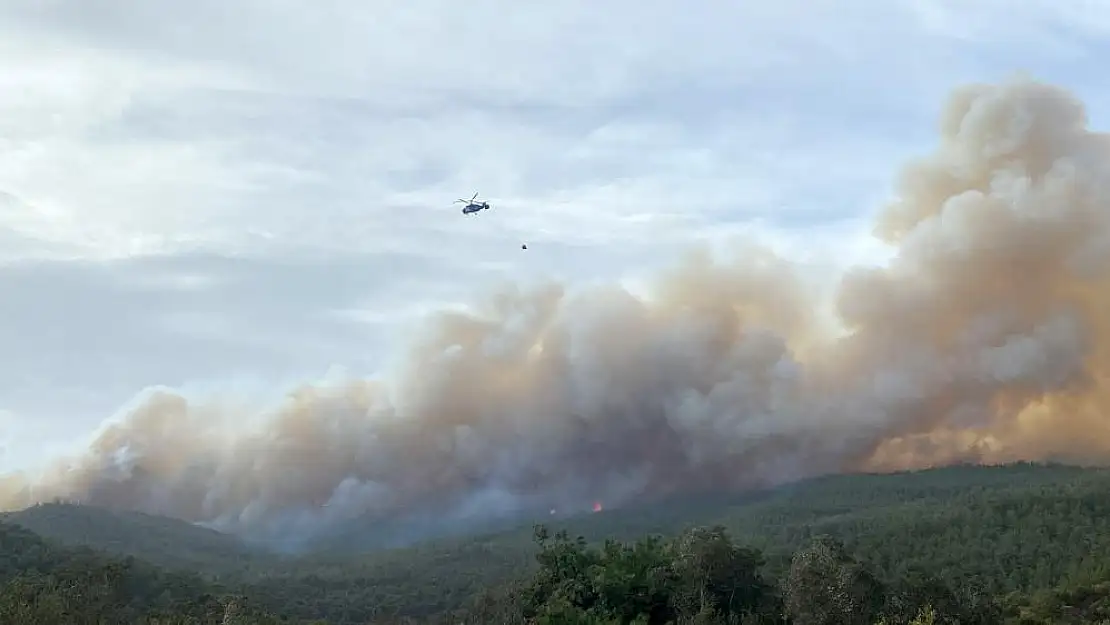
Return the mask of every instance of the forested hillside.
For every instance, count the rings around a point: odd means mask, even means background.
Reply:
[[[800,562],[820,562],[836,575],[867,587],[867,621],[905,622],[930,607],[940,623],[962,614],[961,622],[1082,623],[1110,617],[1110,471],[1017,463],[1006,467],[958,467],[902,474],[829,477],[737,499],[710,498],[601,513],[562,522],[541,533],[538,545],[531,527],[499,534],[433,542],[412,548],[341,556],[319,554],[288,560],[254,552],[232,538],[174,521],[59,505],[44,506],[7,517],[65,542],[87,544],[171,566],[222,575],[218,586],[191,573],[170,574],[140,562],[113,559],[43,541],[25,531],[5,527],[5,609],[20,597],[48,597],[95,580],[100,592],[130,593],[132,576],[148,580],[127,603],[129,618],[178,609],[196,619],[211,618],[235,595],[239,606],[256,605],[300,623],[325,618],[332,624],[384,623],[407,615],[431,623],[481,598],[478,612],[453,614],[454,622],[522,622],[528,615],[549,623],[628,623],[635,614],[707,623],[727,622],[747,609],[774,623],[791,613],[797,623],[837,622],[805,619],[799,597],[821,595],[814,588],[799,593]],[[760,601],[736,608],[690,609],[691,600],[735,585],[732,576],[759,587]],[[637,606],[619,605],[615,595],[649,593]],[[699,572],[725,577],[704,588],[693,583]],[[12,578],[25,567],[19,562],[32,562],[37,573]],[[596,551],[606,539],[622,541]],[[124,609],[102,599],[103,609]]]
[[[247,622],[262,625],[279,621],[253,606],[248,598],[239,597],[193,573],[168,570],[130,558],[114,558],[91,549],[59,546],[29,531],[9,524],[0,524],[0,623],[15,625],[117,625],[127,623],[170,625],[202,625],[223,623],[225,615],[241,615]]]
[[[19,525],[39,535],[65,544],[85,546],[124,556],[133,556],[166,567],[214,574],[249,571],[254,567],[268,568],[277,558],[258,549],[252,549],[237,537],[194,525],[180,520],[127,511],[119,511],[90,506],[51,503],[33,506],[22,511],[0,515],[0,521]]]

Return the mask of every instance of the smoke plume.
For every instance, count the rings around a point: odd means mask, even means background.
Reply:
[[[298,389],[264,419],[166,392],[154,393],[120,422],[106,428],[82,456],[68,460],[33,484],[35,499],[61,497],[170,515],[254,536],[309,535],[349,519],[397,519],[413,514],[437,515],[443,520],[606,505],[697,490],[754,488],[830,472],[911,468],[951,463],[1054,459],[1096,463],[1110,457],[1110,157],[1108,136],[1088,130],[1084,105],[1059,88],[1022,79],[999,84],[965,86],[952,94],[939,122],[940,138],[934,153],[904,166],[874,232],[897,252],[886,266],[845,272],[834,291],[835,328],[821,311],[830,308],[790,262],[764,250],[738,249],[736,260],[695,252],[657,279],[649,297],[638,297],[616,286],[580,291],[549,284],[498,293],[478,313],[441,313],[407,354],[405,369],[392,381],[364,380]],[[15,475],[0,487],[0,502],[12,509],[25,506],[31,484]]]

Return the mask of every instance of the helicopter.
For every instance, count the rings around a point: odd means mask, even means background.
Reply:
[[[470,200],[460,199],[456,200],[456,204],[460,202],[465,204],[461,212],[465,215],[476,213],[482,210],[487,210],[491,207],[488,202],[476,202],[475,200],[478,194],[477,191]]]
[[[477,202],[476,200],[478,193],[476,192],[469,200],[465,199],[460,199],[456,200],[456,203],[464,203],[465,206],[462,209],[462,214],[467,215],[476,213],[482,210],[487,210],[491,207],[488,202]],[[527,243],[522,243],[521,248],[523,251],[528,249]]]

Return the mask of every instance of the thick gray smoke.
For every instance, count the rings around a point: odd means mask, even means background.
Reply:
[[[480,314],[444,313],[410,351],[406,370],[396,379],[297,389],[280,408],[247,431],[245,416],[225,407],[197,405],[172,393],[155,394],[118,424],[107,429],[85,453],[33,485],[36,498],[64,497],[208,522],[249,535],[308,535],[350,518],[396,518],[412,513],[442,514],[445,524],[461,516],[497,516],[532,509],[587,507],[697,490],[762,487],[826,472],[907,468],[961,461],[1064,459],[1098,462],[1110,455],[1110,156],[1108,136],[1088,131],[1084,105],[1060,89],[1028,81],[963,87],[953,94],[942,117],[936,152],[905,167],[875,233],[898,251],[887,267],[854,270],[841,277],[834,300],[841,327],[832,332],[817,311],[827,308],[787,261],[763,251],[741,250],[733,262],[695,253],[657,281],[650,297],[640,299],[616,286],[571,294],[558,284],[497,295]],[[12,476],[0,498],[9,508],[26,506],[28,482]]]

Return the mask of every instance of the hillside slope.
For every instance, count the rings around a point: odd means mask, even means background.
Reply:
[[[1054,588],[1110,578],[1110,471],[1066,466],[1019,464],[997,467],[964,466],[896,474],[827,477],[745,497],[713,497],[604,512],[550,523],[593,542],[605,539],[635,540],[646,534],[676,535],[687,527],[723,524],[739,543],[759,547],[768,558],[768,575],[782,575],[790,553],[817,534],[835,535],[883,576],[897,576],[912,568],[926,569],[954,583],[973,578],[992,594]],[[42,506],[19,514],[26,524],[71,544],[83,543],[174,567],[208,571],[249,573],[251,593],[273,609],[307,618],[341,614],[351,622],[382,614],[430,614],[460,606],[475,594],[510,581],[535,569],[531,525],[511,531],[426,542],[415,547],[365,553],[337,552],[287,559],[252,552],[233,538],[168,519],[70,506]]]
[[[276,624],[280,619],[256,610],[247,599],[228,594],[219,587],[195,574],[168,571],[133,558],[116,558],[86,547],[68,547],[43,538],[24,528],[12,524],[0,523],[0,623],[19,623],[23,625],[103,625],[109,623],[155,625],[216,625],[224,622],[229,607],[258,625]]]
[[[952,582],[973,579],[993,594],[1051,588],[1110,577],[1110,471],[1024,463],[998,467],[963,466],[908,473],[827,477],[747,498],[711,498],[600,513],[551,524],[594,542],[609,538],[629,541],[653,533],[672,536],[691,526],[723,525],[740,543],[759,547],[768,556],[770,576],[782,575],[791,553],[814,535],[828,534],[841,538],[852,551],[867,559],[878,573],[892,577],[914,568],[929,570]],[[291,593],[300,597],[305,616],[351,600],[374,605],[380,611],[421,614],[452,607],[472,594],[533,570],[535,549],[530,527],[496,534],[429,542],[412,548],[383,551],[354,558],[340,555],[309,557],[257,588],[278,605],[280,594]]]
[[[16,525],[65,545],[84,546],[114,554],[135,557],[166,568],[218,574],[271,567],[276,557],[252,548],[236,537],[179,520],[127,511],[118,511],[92,506],[56,503],[38,505],[19,511],[0,515],[0,521]]]

